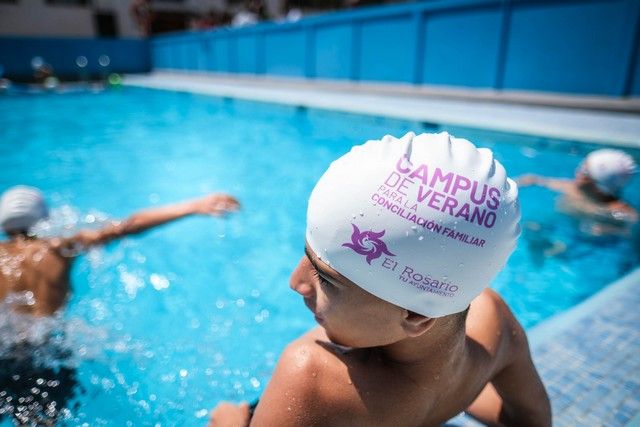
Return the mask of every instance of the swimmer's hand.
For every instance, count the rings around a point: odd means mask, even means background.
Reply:
[[[237,199],[227,194],[211,194],[192,201],[193,212],[197,214],[220,216],[239,210],[240,204]]]
[[[248,402],[244,402],[239,404],[235,404],[227,402],[222,402],[215,407],[211,412],[208,427],[244,427],[249,425],[250,421],[250,414]]]

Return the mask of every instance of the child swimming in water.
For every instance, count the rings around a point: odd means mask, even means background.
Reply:
[[[138,234],[161,225],[187,216],[200,214],[219,216],[239,209],[239,203],[231,196],[224,194],[212,194],[201,198],[138,212],[123,221],[116,221],[98,230],[82,230],[72,236],[46,239],[40,239],[30,234],[30,229],[39,221],[47,217],[48,211],[42,193],[36,188],[24,186],[16,186],[4,192],[0,199],[0,227],[9,237],[8,241],[0,242],[0,301],[4,300],[8,294],[30,292],[33,298],[30,304],[23,304],[15,308],[20,312],[41,316],[49,316],[62,307],[69,293],[69,271],[74,260],[86,250],[131,235]]]
[[[98,230],[81,230],[71,237],[39,238],[32,234],[32,227],[39,221],[47,218],[48,212],[42,193],[36,187],[16,186],[4,192],[0,200],[0,226],[10,239],[0,243],[0,302],[6,301],[14,313],[0,312],[0,316],[16,315],[21,321],[16,324],[20,328],[29,326],[39,321],[36,317],[50,316],[62,308],[70,292],[69,273],[74,260],[87,249],[138,233],[187,216],[200,214],[219,216],[239,209],[239,204],[233,197],[223,194],[212,194],[201,198],[162,207],[153,208],[135,213],[125,220],[112,222]],[[14,343],[4,343],[0,357],[0,424],[4,417],[11,417],[17,425],[56,425],[61,416],[80,389],[76,371],[62,362],[71,356],[69,349],[61,346],[57,340],[50,342],[48,333],[36,327],[44,335],[33,343],[12,327],[11,333],[18,337]],[[55,354],[56,362],[62,366],[44,364],[38,355]],[[29,298],[8,303],[13,295],[28,294]]]
[[[517,426],[551,426],[551,411],[547,394],[532,361],[524,331],[500,296],[487,287],[514,250],[520,231],[517,186],[488,149],[478,149],[468,141],[444,133],[415,135],[410,133],[399,139],[388,136],[356,147],[333,163],[314,187],[308,206],[305,253],[290,279],[290,287],[299,294],[320,325],[290,344],[284,351],[254,413],[247,404],[222,403],[212,411],[210,426],[305,426],[314,425],[439,426],[464,410],[486,424]]]
[[[581,220],[581,229],[588,234],[595,235],[611,234],[616,235],[629,236],[631,227],[638,221],[638,212],[629,204],[622,199],[621,195],[623,188],[636,171],[636,164],[632,157],[623,151],[614,149],[601,149],[592,152],[583,160],[576,171],[574,179],[566,179],[540,176],[531,174],[520,177],[518,183],[520,187],[535,185],[544,187],[563,194],[559,204],[559,209]]]

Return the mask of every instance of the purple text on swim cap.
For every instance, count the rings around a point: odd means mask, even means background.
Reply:
[[[428,273],[419,271],[413,267],[406,265],[402,269],[401,275],[397,276],[399,281],[410,285],[420,290],[436,294],[441,296],[451,298],[455,296],[460,287],[443,278],[439,280],[433,277]],[[400,265],[396,260],[385,257],[381,265],[385,269],[395,272]]]
[[[380,238],[385,234],[385,229],[380,232],[368,231],[360,231],[356,225],[352,223],[353,230],[350,243],[345,243],[341,246],[347,247],[359,254],[366,256],[366,262],[371,265],[371,261],[380,257],[383,253],[387,255],[394,256],[396,255],[389,251],[386,245]]]
[[[501,193],[499,189],[455,173],[446,171],[438,167],[432,167],[426,164],[414,166],[405,155],[398,159],[395,169],[385,181],[383,187],[395,189],[400,195],[407,196],[406,191],[418,183],[416,201],[432,209],[446,213],[454,217],[489,228],[494,226],[497,218],[495,211],[499,208]],[[470,202],[462,202],[456,196],[459,192],[465,194]]]

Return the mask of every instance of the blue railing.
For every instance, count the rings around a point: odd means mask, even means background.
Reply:
[[[402,5],[368,8],[307,18],[295,23],[266,23],[246,28],[170,34],[154,38],[150,44],[153,69],[195,70],[215,72],[357,81],[397,82],[429,85],[592,94],[615,96],[640,96],[640,0],[436,0]]]
[[[57,76],[75,78],[80,75],[91,76],[97,76],[107,73],[133,73],[148,72],[151,68],[149,41],[139,39],[99,39],[0,37],[0,65],[3,69],[5,76],[16,79],[30,79],[33,75],[32,61],[34,57],[40,57],[45,62],[52,66]],[[87,59],[85,67],[79,67],[77,62],[84,64],[84,61],[78,61],[79,56]]]

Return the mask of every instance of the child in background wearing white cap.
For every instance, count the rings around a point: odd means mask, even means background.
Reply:
[[[589,153],[576,170],[575,179],[568,179],[545,177],[534,175],[527,175],[520,177],[517,181],[521,187],[533,185],[541,186],[560,193],[564,196],[559,205],[560,210],[586,221],[581,224],[581,230],[593,235],[610,234],[628,236],[631,228],[638,220],[638,212],[621,198],[622,189],[636,171],[636,164],[632,157],[623,151],[614,149],[600,149]]]
[[[16,186],[4,192],[0,199],[0,227],[9,237],[8,241],[0,242],[0,301],[4,300],[10,293],[29,292],[33,295],[32,303],[14,307],[17,311],[38,316],[50,316],[63,305],[69,293],[69,270],[74,259],[88,249],[130,235],[140,233],[154,227],[191,215],[199,214],[219,216],[227,212],[237,210],[240,204],[232,197],[224,194],[213,194],[197,199],[162,207],[145,210],[134,214],[124,221],[113,223],[99,230],[82,230],[73,236],[64,238],[40,239],[30,234],[31,228],[39,221],[47,218],[48,212],[42,193],[36,188],[24,186]]]
[[[271,380],[253,413],[247,404],[222,403],[213,410],[210,421],[211,426],[304,426],[313,425],[438,426],[465,410],[483,422],[494,425],[551,426],[551,413],[547,394],[533,364],[524,331],[501,298],[486,287],[504,265],[515,246],[520,232],[517,187],[490,151],[444,133],[433,135],[410,133],[399,139],[388,136],[379,141],[370,141],[333,162],[315,186],[308,204],[305,254],[290,279],[290,287],[300,294],[320,325],[289,345],[283,352]]]

